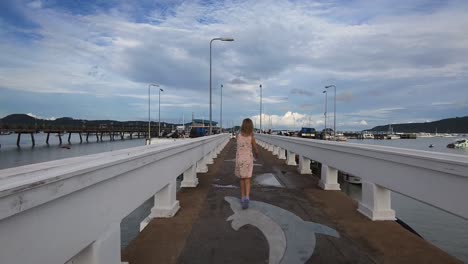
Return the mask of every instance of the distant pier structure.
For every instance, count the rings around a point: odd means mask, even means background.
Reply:
[[[17,134],[17,145],[19,148],[21,141],[22,134],[28,135],[29,134],[31,138],[32,146],[36,146],[35,134],[42,132],[42,133],[47,134],[46,139],[46,144],[49,144],[50,135],[57,135],[59,139],[59,145],[63,144],[63,138],[68,134],[67,140],[70,145],[71,142],[72,134],[78,135],[81,143],[85,140],[89,143],[90,137],[95,139],[96,142],[103,141],[104,136],[109,137],[110,141],[114,141],[119,138],[123,141],[126,137],[129,139],[138,138],[146,138],[148,135],[148,127],[142,127],[98,128],[89,128],[61,128],[27,129],[23,128],[9,129],[0,129],[0,133],[4,135],[13,134]],[[157,129],[153,129],[151,132],[151,137],[157,136]]]

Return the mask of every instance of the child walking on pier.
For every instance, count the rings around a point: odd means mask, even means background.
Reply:
[[[243,209],[247,209],[249,205],[250,185],[250,178],[252,177],[253,165],[253,156],[258,157],[258,151],[255,140],[253,131],[254,129],[252,119],[247,118],[242,121],[241,132],[237,136],[237,149],[236,156],[235,175],[240,178],[241,200],[241,204]]]

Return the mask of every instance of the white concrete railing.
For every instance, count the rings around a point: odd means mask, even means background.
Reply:
[[[10,264],[101,263],[120,263],[120,223],[122,219],[152,196],[156,199],[149,218],[173,216],[180,207],[176,197],[176,178],[183,173],[184,177],[181,187],[195,187],[198,183],[196,172],[207,172],[207,166],[225,146],[230,138],[228,134],[212,136],[181,141],[170,144],[145,146],[18,167],[0,170],[0,263]]]
[[[268,135],[256,134],[257,142],[263,147],[271,151],[282,159],[287,151],[287,164],[296,166],[295,155],[299,155],[299,173],[310,174],[310,160],[322,163],[321,177],[319,185],[324,190],[340,190],[336,172],[341,171],[360,177],[362,181],[362,200],[359,204],[358,211],[373,220],[395,220],[395,213],[391,208],[390,190],[405,195],[468,220],[468,160],[466,156],[389,147],[317,140]]]

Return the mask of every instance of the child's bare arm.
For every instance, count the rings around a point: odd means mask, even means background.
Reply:
[[[251,141],[252,147],[255,157],[259,156],[258,155],[258,151],[257,146],[255,139],[255,138],[256,137],[252,136],[252,140]]]

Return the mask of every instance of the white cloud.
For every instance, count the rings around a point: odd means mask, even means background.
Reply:
[[[27,4],[27,6],[33,9],[37,9],[42,8],[42,2],[38,0],[36,1],[32,1]]]
[[[28,113],[25,115],[27,115],[34,118],[39,119],[50,120],[52,121],[57,119],[54,117],[44,117],[37,115],[36,115],[32,113]]]
[[[322,129],[316,126],[323,125],[324,121],[322,116],[318,115],[309,115],[301,113],[288,111],[282,115],[266,114],[262,114],[262,129],[269,129],[271,128],[276,129],[280,129],[297,130],[303,127],[317,127],[317,129]],[[256,124],[258,128],[260,123],[259,115],[255,115],[250,117]]]

